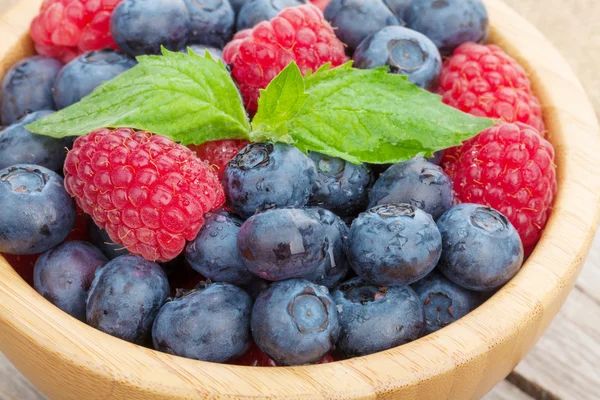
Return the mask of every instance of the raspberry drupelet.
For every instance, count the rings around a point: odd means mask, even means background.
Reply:
[[[126,247],[130,252],[141,255],[148,260],[164,262],[173,259],[183,251],[187,240],[193,240],[203,224],[205,213],[222,205],[225,199],[224,193],[216,175],[210,169],[208,164],[198,159],[191,150],[164,137],[143,131],[122,128],[116,130],[102,129],[78,138],[67,157],[64,168],[66,189],[76,200],[79,207],[89,214],[100,228],[105,229],[113,241]]]
[[[481,45],[470,42],[458,47],[450,58],[445,61],[440,78],[440,86],[438,91],[443,97],[443,102],[462,111],[478,116],[501,119],[506,122],[519,122],[531,125],[544,136],[545,132],[541,106],[537,97],[532,93],[531,84],[524,69],[520,66],[518,62],[506,54],[500,47],[493,45]]]
[[[220,180],[223,176],[227,164],[243,149],[251,142],[241,139],[225,139],[221,140],[210,141],[198,146],[191,145],[187,147],[194,151],[201,160],[208,162],[215,170]]]
[[[551,208],[557,187],[554,159],[555,154],[552,145],[530,126],[520,123],[499,123],[466,142],[461,146],[446,150],[442,163],[445,171],[453,180],[457,198],[461,203],[475,203],[489,206],[497,210],[508,218],[520,235],[526,254],[530,253],[539,240],[551,212]]]
[[[239,86],[247,109],[252,113],[256,112],[259,90],[264,88],[292,61],[296,62],[303,74],[310,70],[314,71],[326,63],[330,63],[333,67],[338,66],[348,61],[343,44],[335,35],[333,29],[324,18],[322,12],[315,6],[309,4],[303,6],[287,8],[281,11],[279,15],[269,21],[262,22],[252,29],[243,30],[237,33],[232,41],[224,49],[223,57],[225,62],[232,65],[232,74]]]
[[[113,10],[121,0],[44,0],[39,13],[32,22],[30,28],[30,33],[38,53],[56,58],[65,63],[69,62],[77,56],[87,51],[109,48],[118,49],[110,32],[110,17]]]

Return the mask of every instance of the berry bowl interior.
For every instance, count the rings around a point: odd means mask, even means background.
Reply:
[[[126,399],[199,398],[227,399],[242,398],[296,399],[339,398],[463,399],[478,398],[490,390],[512,370],[538,340],[561,307],[576,279],[589,249],[600,215],[600,141],[596,117],[583,88],[565,61],[551,44],[532,26],[500,0],[486,0],[492,26],[490,42],[501,46],[526,68],[543,106],[548,137],[555,147],[558,178],[558,192],[551,217],[541,241],[518,275],[482,306],[461,320],[433,334],[406,345],[369,356],[328,364],[304,367],[256,368],[216,364],[185,359],[161,353],[119,340],[87,326],[64,313],[36,293],[0,255],[0,349],[31,382],[51,398],[72,399],[122,398]],[[33,47],[27,35],[29,23],[39,8],[42,0],[21,0],[0,19],[0,79],[17,60],[33,54]]]

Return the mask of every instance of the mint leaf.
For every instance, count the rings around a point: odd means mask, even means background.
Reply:
[[[404,76],[387,73],[387,67],[364,70],[351,68],[351,63],[332,69],[327,65],[304,77],[304,92],[297,82],[301,77],[300,70],[288,67],[285,79],[279,79],[278,85],[270,86],[260,94],[268,104],[277,104],[278,112],[274,115],[262,110],[260,99],[257,117],[253,122],[253,137],[291,143],[305,152],[310,150],[341,158],[354,163],[393,163],[406,160],[419,154],[430,156],[436,151],[458,145],[492,125],[495,121],[469,115],[443,104],[439,96],[426,91],[408,82]],[[283,85],[294,81],[294,89],[288,89]],[[300,101],[304,105],[297,110]]]
[[[258,101],[258,110],[253,120],[254,126],[260,129],[251,132],[250,138],[254,141],[260,142],[269,140],[271,134],[276,133],[278,140],[292,144],[293,140],[288,134],[287,129],[287,121],[296,116],[304,104],[309,95],[305,91],[304,79],[296,63],[291,63],[271,81],[266,90],[260,90],[261,94]]]
[[[109,127],[127,127],[151,131],[168,137],[184,144],[200,144],[206,141],[229,138],[248,138],[250,128],[240,95],[225,66],[218,60],[214,60],[207,51],[203,57],[190,50],[189,54],[176,53],[163,49],[163,56],[138,56],[138,65],[99,87],[78,103],[27,126],[32,132],[58,138],[83,135],[100,128]]]

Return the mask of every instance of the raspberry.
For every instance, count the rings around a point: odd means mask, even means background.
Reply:
[[[30,34],[35,44],[36,50],[40,54],[57,58],[66,63],[84,52],[92,50],[100,50],[108,47],[118,49],[110,32],[110,17],[113,10],[121,0],[44,0],[39,13],[32,22],[30,28]]]
[[[327,6],[330,2],[330,0],[310,0],[311,3],[316,6],[322,11],[324,11]]]
[[[207,162],[216,169],[220,180],[223,176],[224,172],[227,165],[235,155],[249,144],[251,143],[246,140],[240,140],[226,139],[207,142],[199,146],[188,146],[191,150],[195,151],[198,157],[202,160]]]
[[[77,139],[65,162],[65,187],[84,211],[90,215],[98,226],[106,230],[112,241],[126,247],[130,252],[141,255],[148,260],[165,262],[172,259],[182,252],[187,240],[194,240],[204,221],[203,217],[205,213],[222,205],[225,199],[222,187],[206,163],[199,160],[191,150],[165,137],[142,131],[136,132],[131,129],[100,129]]]
[[[346,56],[343,43],[337,39],[331,26],[325,20],[321,11],[313,5],[303,5],[303,6],[286,8],[270,21],[263,21],[252,29],[244,30],[237,33],[232,41],[225,47],[223,55],[224,61],[232,65],[232,73],[238,84],[247,109],[251,112],[256,112],[259,89],[266,88],[270,81],[292,61],[296,61],[303,74],[311,70],[315,70],[327,63],[331,63],[335,67],[349,60]]]
[[[506,122],[522,122],[530,125],[544,135],[544,125],[541,108],[538,98],[531,92],[531,84],[524,69],[513,59],[497,46],[493,45],[481,45],[470,42],[463,44],[456,49],[451,57],[445,61],[440,78],[440,86],[437,93],[442,94],[444,103],[474,115],[493,118],[498,118]]]
[[[522,240],[526,252],[531,251],[539,239],[548,219],[557,187],[555,168],[553,162],[555,153],[552,145],[530,126],[522,123],[499,123],[466,142],[461,146],[447,150],[442,161],[442,165],[448,175],[452,178],[458,201],[466,203],[475,203],[490,206],[505,215],[516,228]]]

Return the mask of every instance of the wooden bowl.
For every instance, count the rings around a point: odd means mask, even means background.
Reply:
[[[302,367],[256,368],[223,365],[189,360],[157,352],[118,340],[69,317],[40,296],[0,257],[0,349],[31,382],[50,397],[64,399],[179,399],[200,398],[223,399],[250,398],[288,399],[446,399],[468,399],[482,396],[507,375],[534,345],[557,313],[573,285],[588,251],[599,219],[600,191],[600,139],[595,114],[580,83],[556,50],[535,28],[499,0],[486,0],[492,26],[490,41],[499,45],[521,62],[530,74],[534,89],[543,104],[548,135],[556,150],[559,188],[552,217],[536,250],[516,277],[481,307],[456,323],[422,339],[394,349],[369,356],[331,364]],[[0,20],[0,78],[15,61],[34,53],[27,33],[29,24],[42,0],[22,0]]]

